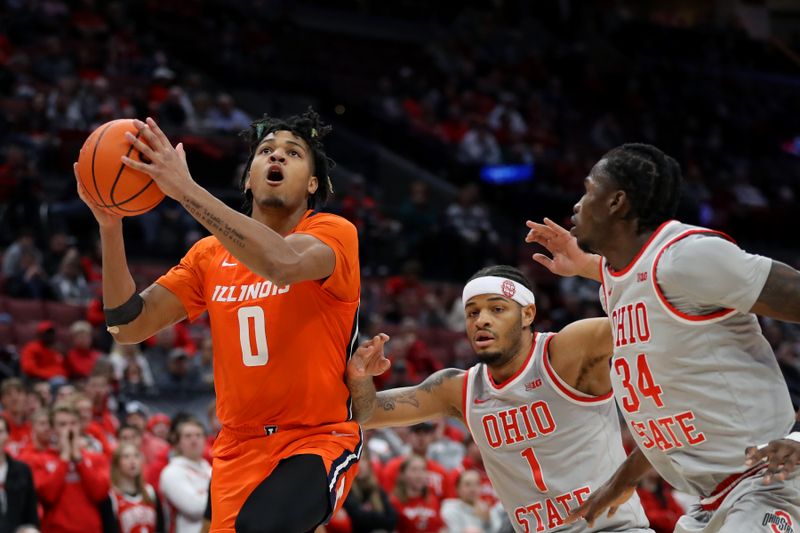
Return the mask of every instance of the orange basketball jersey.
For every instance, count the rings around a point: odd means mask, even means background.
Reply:
[[[181,300],[191,321],[208,309],[214,349],[214,379],[217,396],[218,417],[223,425],[235,430],[260,433],[271,426],[282,429],[342,422],[351,419],[349,392],[344,380],[346,363],[355,346],[360,289],[357,230],[351,223],[338,216],[308,210],[292,232],[310,234],[330,247],[335,253],[335,271],[326,279],[279,286],[255,274],[238,262],[213,235],[198,241],[178,264],[157,281]]]

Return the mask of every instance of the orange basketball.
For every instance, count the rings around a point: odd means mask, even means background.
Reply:
[[[138,132],[131,119],[120,119],[108,122],[97,128],[87,139],[81,149],[78,160],[78,168],[79,178],[85,193],[94,204],[104,210],[118,215],[131,216],[142,214],[157,206],[165,196],[148,174],[129,168],[120,159],[124,155],[137,160],[146,161],[124,136],[125,132],[129,131],[138,137]]]

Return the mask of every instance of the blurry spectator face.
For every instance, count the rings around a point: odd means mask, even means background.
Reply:
[[[191,460],[199,460],[203,455],[205,444],[205,432],[203,428],[194,423],[188,422],[181,425],[178,431],[178,438],[177,449],[179,454]]]
[[[467,470],[461,474],[457,488],[457,492],[459,499],[473,506],[479,497],[481,486],[480,475],[475,470]]]
[[[266,208],[275,207],[281,208],[286,207],[294,208],[305,204],[307,197],[315,192],[319,184],[317,178],[312,175],[314,160],[306,141],[287,131],[278,131],[266,135],[257,148],[249,172],[245,187],[253,193],[253,204]]]
[[[151,433],[157,437],[167,441],[170,429],[169,425],[169,421],[165,422],[160,422],[152,425],[150,429]]]
[[[52,431],[48,414],[46,410],[41,410],[33,415],[31,421],[31,429],[34,440],[41,446],[47,446],[51,443]]]
[[[49,406],[52,402],[53,397],[50,385],[46,382],[38,382],[33,385],[33,391],[41,398],[44,405]]]
[[[0,399],[0,403],[2,403],[3,410],[14,414],[18,415],[24,412],[26,399],[25,391],[20,387],[12,387],[5,391]]]
[[[93,414],[92,403],[90,399],[84,397],[76,401],[74,405],[79,414],[80,420],[80,425],[84,428],[88,426],[92,422]]]
[[[423,490],[426,486],[428,477],[427,472],[427,468],[425,460],[418,456],[412,456],[408,461],[403,476],[407,486],[410,491],[419,492]]]
[[[75,386],[69,384],[65,384],[58,388],[55,399],[55,403],[63,402],[76,392]]]
[[[130,444],[121,444],[122,449],[119,456],[119,469],[122,474],[130,478],[135,478],[141,475],[143,459],[139,449]]]
[[[38,410],[42,408],[44,404],[40,395],[35,392],[37,391],[32,391],[26,394],[26,402],[25,413],[29,415]]]
[[[125,444],[131,445],[137,450],[141,449],[142,443],[142,434],[133,427],[124,427],[119,430],[118,438],[120,445]]]
[[[435,431],[433,427],[429,429],[416,429],[409,432],[408,437],[408,442],[413,452],[418,455],[425,456],[429,447],[435,440]]]
[[[473,349],[479,361],[491,365],[500,365],[505,363],[515,356],[520,347],[522,333],[532,322],[535,315],[535,305],[521,307],[517,302],[496,294],[476,295],[468,301],[465,307],[466,321],[466,330]]]
[[[110,388],[108,378],[104,376],[97,375],[89,377],[86,387],[85,392],[92,401],[94,405],[103,406],[110,392]]]
[[[91,332],[84,329],[77,329],[72,332],[72,341],[73,347],[83,350],[87,350],[91,347],[92,341],[92,336]]]
[[[140,412],[134,412],[128,414],[126,418],[126,423],[137,428],[143,432],[146,430],[147,420],[145,416]]]
[[[477,445],[474,441],[470,440],[470,441],[466,446],[466,452],[465,456],[469,458],[474,465],[482,465],[483,463],[482,456],[480,455],[480,451]]]
[[[142,383],[143,379],[142,375],[141,368],[137,363],[133,362],[126,365],[123,375],[123,380],[130,384],[137,384]]]
[[[71,433],[76,435],[79,434],[79,421],[78,417],[71,413],[67,412],[58,412],[54,414],[53,423],[53,428],[59,438],[63,438],[65,434]]]

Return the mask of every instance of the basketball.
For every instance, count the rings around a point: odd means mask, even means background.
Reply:
[[[108,212],[124,216],[133,216],[147,212],[159,204],[165,196],[148,174],[129,168],[121,162],[122,155],[147,162],[125,137],[125,131],[138,135],[132,119],[120,119],[105,123],[92,132],[81,148],[78,160],[78,170],[80,182],[89,198],[95,205]]]

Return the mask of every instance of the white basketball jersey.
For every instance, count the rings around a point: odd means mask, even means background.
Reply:
[[[632,263],[622,271],[612,272],[603,261],[601,298],[611,320],[615,349],[611,374],[615,397],[637,443],[659,474],[677,489],[708,498],[723,497],[738,475],[745,473],[745,447],[785,436],[793,425],[794,415],[787,388],[771,348],[763,336],[755,315],[730,309],[717,309],[700,316],[683,313],[667,300],[658,281],[659,259],[665,250],[687,239],[715,239],[728,237],[707,229],[670,221],[659,228]],[[699,273],[714,280],[715,264],[697,265]]]
[[[540,333],[535,336],[533,348],[522,368],[506,382],[498,385],[493,381],[485,363],[471,367],[466,376],[463,411],[471,433],[481,452],[487,473],[516,531],[547,532],[629,531],[647,527],[648,523],[636,494],[611,518],[601,517],[590,530],[583,520],[566,527],[563,522],[569,511],[579,505],[611,476],[626,457],[622,444],[617,411],[611,393],[603,397],[588,396],[571,388],[559,378],[549,364],[548,345],[554,334]]]

